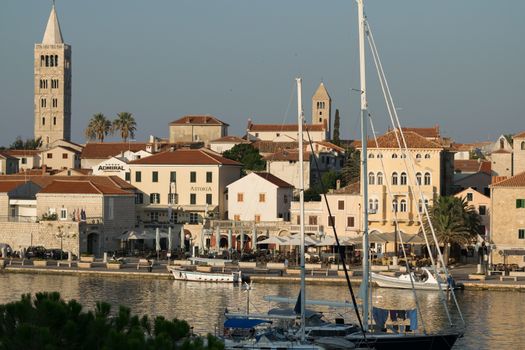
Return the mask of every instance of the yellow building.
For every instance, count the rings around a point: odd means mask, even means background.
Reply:
[[[169,143],[186,142],[202,142],[207,146],[209,145],[210,141],[221,138],[227,135],[228,124],[211,115],[187,115],[169,124]]]

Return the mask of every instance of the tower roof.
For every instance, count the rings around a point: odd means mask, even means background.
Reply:
[[[316,100],[325,99],[330,99],[331,101],[331,98],[326,89],[323,82],[321,82],[318,88],[314,94],[312,99]]]
[[[58,19],[55,8],[53,4],[51,11],[46,28],[43,39],[42,44],[62,44],[63,40]]]

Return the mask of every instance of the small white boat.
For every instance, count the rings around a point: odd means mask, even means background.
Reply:
[[[411,273],[412,277],[407,273],[401,275],[396,277],[382,275],[377,273],[371,272],[371,280],[376,283],[379,287],[391,288],[410,289],[414,288],[420,290],[439,290],[438,282],[433,273],[426,268],[422,268],[422,273],[418,275]],[[446,291],[449,287],[448,283],[441,282],[441,288]]]
[[[241,271],[236,271],[227,273],[215,272],[208,272],[196,271],[188,270],[183,267],[168,267],[168,269],[173,275],[175,280],[189,281],[208,282],[231,283],[241,283],[242,281]]]

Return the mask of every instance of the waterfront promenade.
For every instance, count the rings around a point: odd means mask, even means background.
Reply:
[[[141,267],[137,269],[138,260],[130,259],[127,263],[122,265],[120,269],[108,269],[103,261],[94,261],[89,268],[80,268],[74,260],[71,264],[50,262],[45,267],[35,267],[31,261],[26,260],[23,265],[18,262],[5,266],[0,272],[5,273],[39,274],[62,275],[75,275],[96,276],[114,278],[163,279],[168,280],[173,278],[167,269],[167,261],[160,261],[155,263],[150,271]],[[450,268],[450,272],[456,281],[463,284],[466,290],[491,290],[518,291],[525,292],[525,278],[500,281],[499,276],[486,276],[484,281],[469,279],[469,275],[476,273],[476,265],[461,265]],[[299,282],[299,277],[297,273],[285,273],[269,272],[265,270],[242,269],[245,276],[249,276],[251,281],[256,283],[286,284]],[[327,285],[346,285],[345,277],[337,275],[315,275],[307,274],[306,279],[308,284]],[[352,276],[350,281],[357,284],[361,282],[360,276]],[[360,269],[351,269],[354,275],[359,274]]]

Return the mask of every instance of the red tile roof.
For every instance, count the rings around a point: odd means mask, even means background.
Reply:
[[[6,181],[0,181],[0,193],[10,192],[12,190],[24,184],[25,182],[26,181],[16,180],[8,180]]]
[[[492,152],[491,154],[510,154],[513,152],[503,149],[499,149],[497,150]]]
[[[12,156],[16,157],[25,156],[33,156],[38,154],[41,153],[41,150],[6,150],[5,153]]]
[[[0,151],[0,157],[4,158],[5,159],[17,159],[17,158],[9,154],[7,153],[9,152],[4,151]]]
[[[248,126],[248,130],[254,132],[298,132],[298,124],[256,124],[250,123]],[[320,124],[308,124],[304,126],[304,131],[308,130],[311,131],[325,131],[324,125]]]
[[[279,187],[284,188],[291,188],[294,186],[290,184],[270,173],[264,172],[255,172],[253,173],[263,178],[273,184]]]
[[[217,143],[223,143],[221,142],[228,143],[233,143],[231,142],[240,143],[251,143],[251,142],[243,138],[236,136],[223,136],[225,137],[218,138],[210,141],[210,142]]]
[[[438,139],[440,138],[440,134],[439,125],[434,125],[436,126],[428,128],[407,127],[403,127],[401,128],[404,132],[408,131],[414,132],[426,138],[433,138]]]
[[[361,182],[357,181],[339,189],[336,189],[329,193],[332,194],[351,194],[355,195],[356,194],[360,194],[360,183]]]
[[[298,146],[298,142],[277,142],[261,140],[257,140],[259,141],[254,141],[252,145],[257,149],[258,149],[260,153],[272,153],[285,149],[297,149]]]
[[[225,123],[214,116],[210,115],[188,115],[181,118],[170,123],[170,125],[190,124],[197,125],[224,125],[229,126],[229,124]]]
[[[122,190],[117,187],[113,186],[107,186],[100,184],[98,184],[88,180],[55,180],[41,190],[39,193],[68,194],[91,194],[114,195],[133,195],[131,192]]]
[[[275,153],[271,154],[268,155],[264,157],[264,160],[269,161],[299,161],[299,152],[297,149],[291,150],[293,149],[287,149],[285,150],[281,150]],[[308,152],[304,152],[303,155],[303,159],[306,163],[307,162],[309,161],[310,153]]]
[[[135,152],[146,149],[147,143],[125,142],[120,142],[110,143],[104,142],[106,143],[87,143],[81,153],[81,158],[86,159],[106,159],[117,155],[121,153],[129,150]]]
[[[462,173],[469,173],[484,172],[491,175],[491,161],[465,160],[454,160],[454,167],[455,171]]]
[[[525,138],[525,131],[523,131],[514,135],[513,134],[513,138]]]
[[[321,145],[327,148],[329,148],[335,151],[340,152],[344,152],[345,150],[344,148],[336,145],[328,141],[315,141],[313,142]]]
[[[443,147],[437,143],[429,140],[415,132],[411,131],[403,132],[406,142],[409,149],[419,148],[424,149],[442,149]],[[395,130],[385,133],[387,134],[382,135],[377,138],[378,144],[379,147],[376,146],[375,140],[368,140],[367,146],[370,148],[383,148],[397,149],[399,148],[396,136],[396,132],[399,136],[400,143],[402,141],[399,131]],[[354,147],[361,148],[361,141],[354,141]]]
[[[162,164],[185,165],[213,165],[218,164],[240,166],[243,164],[221,156],[201,148],[202,149],[181,149],[173,151],[168,151],[160,153],[144,158],[132,161],[128,164]]]
[[[117,176],[54,176],[37,174],[39,175],[4,175],[0,176],[0,181],[15,180],[31,181],[40,186],[41,187],[46,187],[54,181],[89,181],[97,185],[109,187],[115,187],[119,189],[132,191],[136,189],[135,187]]]
[[[525,187],[525,172],[522,172],[512,177],[506,179],[502,181],[497,182],[491,185],[491,187]]]

